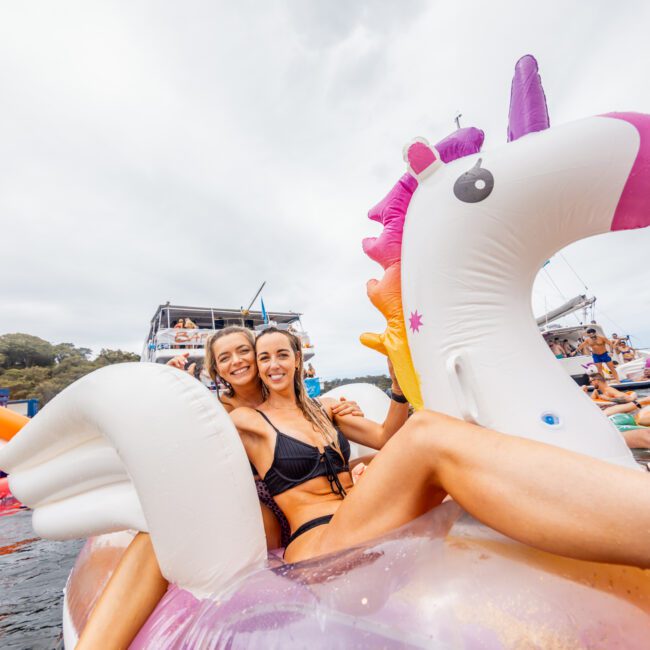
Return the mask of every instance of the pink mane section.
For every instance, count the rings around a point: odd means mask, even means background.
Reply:
[[[650,175],[650,116],[643,114],[629,112],[623,113],[615,112],[602,116],[626,121],[635,127],[639,133],[640,139],[640,144],[638,152],[617,206],[612,223],[611,230],[624,230],[645,227],[650,225],[650,194],[647,188],[647,180]]]
[[[413,194],[418,185],[417,179],[409,173],[405,173],[399,180],[386,197],[369,211],[368,216],[371,220],[381,223],[385,228],[379,237],[365,238],[362,243],[364,252],[385,269],[401,260],[401,247],[405,216]],[[434,146],[444,163],[479,152],[484,141],[484,133],[479,129],[472,127],[457,130]],[[409,149],[408,158],[412,168],[418,173],[426,170],[426,166],[436,163],[435,155],[427,155],[431,150],[423,142],[415,142]]]

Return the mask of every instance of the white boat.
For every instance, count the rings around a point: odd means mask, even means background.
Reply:
[[[234,325],[246,327],[254,331],[260,331],[271,326],[291,331],[301,339],[304,359],[309,360],[314,356],[315,351],[308,334],[304,329],[300,319],[303,314],[295,312],[267,312],[265,317],[261,311],[173,305],[167,303],[158,307],[151,321],[150,329],[145,341],[142,356],[143,361],[158,363],[165,363],[170,359],[186,351],[190,352],[190,360],[195,361],[203,358],[205,343],[210,335],[227,327]],[[179,319],[189,318],[197,328],[174,327]]]
[[[560,343],[567,341],[573,348],[577,349],[584,338],[587,329],[592,328],[601,336],[612,339],[606,333],[602,326],[594,320],[587,321],[588,310],[596,303],[596,298],[579,295],[557,308],[537,318],[537,324],[545,341],[550,344],[556,337]],[[559,358],[558,362],[573,379],[580,385],[588,384],[586,375],[595,367],[591,354],[578,354],[574,356]],[[634,360],[623,363],[618,360],[616,355],[611,357],[618,362],[617,371],[624,386],[629,386],[629,382],[638,382],[642,380],[645,361],[650,355],[649,351],[636,349]],[[575,313],[582,310],[582,316],[577,325],[564,326],[555,322],[560,319]]]

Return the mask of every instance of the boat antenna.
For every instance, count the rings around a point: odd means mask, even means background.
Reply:
[[[263,281],[261,285],[250,302],[247,308],[245,309],[241,308],[242,313],[245,315],[249,313],[250,309],[262,291],[265,286],[266,282],[267,281]]]

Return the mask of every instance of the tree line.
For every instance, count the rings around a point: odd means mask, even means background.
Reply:
[[[121,350],[102,349],[98,356],[91,360],[92,350],[69,343],[53,344],[36,336],[22,333],[0,334],[0,388],[8,388],[10,392],[10,399],[39,399],[42,406],[74,381],[99,368],[112,364],[140,360],[139,355]]]
[[[323,389],[326,392],[340,386],[355,383],[365,383],[377,385],[381,390],[385,391],[391,387],[391,380],[389,376],[385,375],[366,375],[361,377],[326,380],[325,379]]]

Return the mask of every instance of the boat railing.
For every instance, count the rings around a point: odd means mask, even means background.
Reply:
[[[208,338],[213,334],[221,330],[213,329],[191,328],[161,328],[156,333],[149,345],[149,349],[158,351],[163,350],[181,350],[203,348]],[[291,330],[287,324],[279,324],[278,329],[293,331],[301,340],[303,349],[310,350],[313,348],[308,333],[303,331]]]

